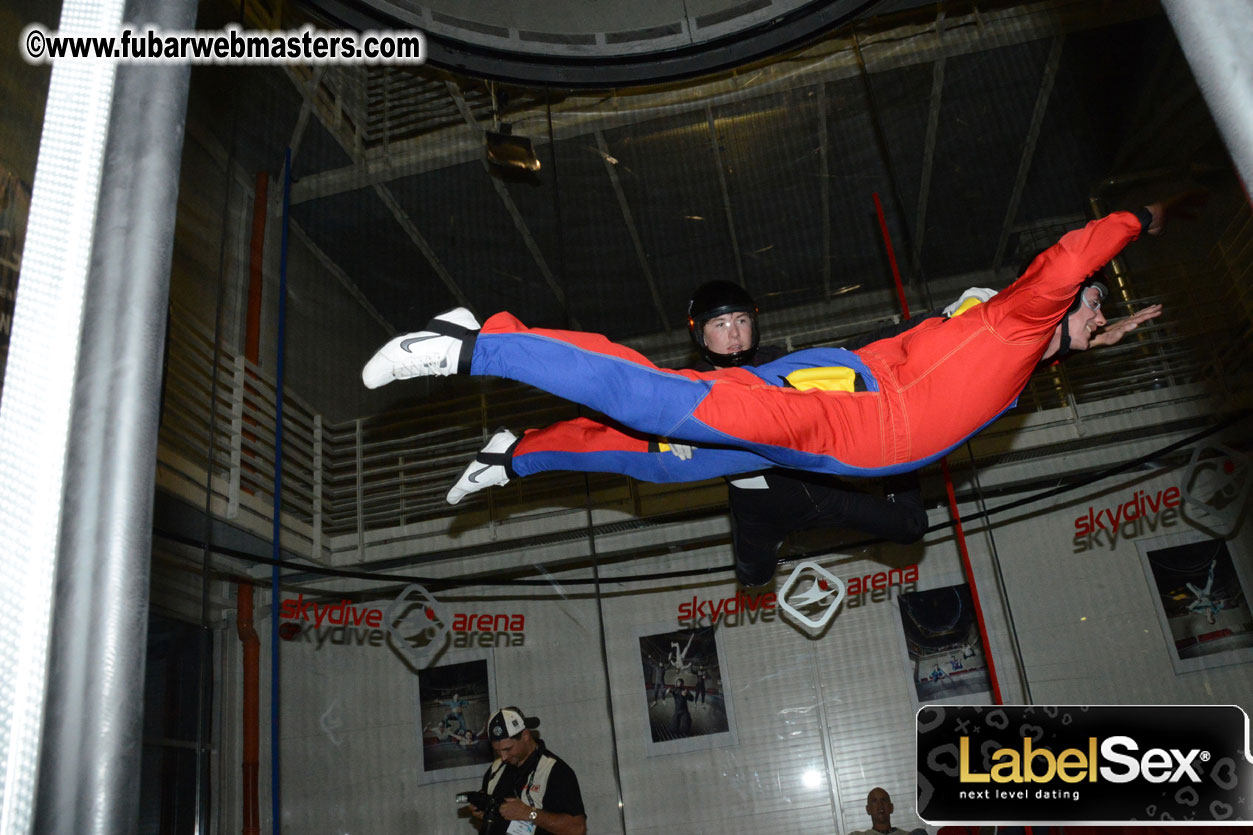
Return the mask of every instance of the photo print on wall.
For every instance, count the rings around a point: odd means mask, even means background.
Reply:
[[[988,703],[991,699],[991,685],[985,650],[979,631],[968,584],[963,582],[925,590],[903,593],[898,598],[900,619],[910,674],[917,704],[962,703],[973,704]]]
[[[490,654],[475,659],[423,669],[418,674],[419,696],[419,723],[421,735],[421,783],[457,779],[477,779],[495,757],[485,731],[495,699]]]
[[[713,626],[690,629],[667,629],[663,627],[639,628],[636,633],[640,656],[640,702],[647,718],[645,739],[647,754],[653,756],[736,744],[734,716],[726,673],[722,666],[717,629]]]
[[[1137,542],[1138,548],[1171,660],[1176,674],[1225,665],[1253,661],[1253,624],[1239,552],[1233,555],[1234,543],[1212,538],[1198,530]]]

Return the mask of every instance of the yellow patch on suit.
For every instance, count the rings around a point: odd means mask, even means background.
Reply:
[[[853,369],[840,366],[802,369],[789,373],[786,377],[789,384],[797,390],[813,390],[854,392],[857,375]],[[964,301],[950,317],[957,317],[983,302],[979,298],[971,297]]]
[[[980,299],[972,297],[966,300],[953,312],[949,318],[952,318],[962,314],[975,306],[982,303]]]
[[[800,369],[792,372],[786,376],[788,383],[794,388],[800,390],[813,390],[854,392],[857,373],[851,368],[839,366],[827,367]]]

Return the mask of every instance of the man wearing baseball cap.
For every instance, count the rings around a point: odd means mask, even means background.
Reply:
[[[549,752],[535,729],[541,724],[538,718],[525,716],[519,708],[511,706],[498,710],[488,722],[488,738],[497,757],[483,777],[482,791],[501,801],[498,818],[490,828],[482,830],[482,835],[503,835],[507,833],[548,833],[552,835],[586,835],[586,817],[576,775],[564,761]],[[473,813],[476,819],[482,818],[481,811]]]

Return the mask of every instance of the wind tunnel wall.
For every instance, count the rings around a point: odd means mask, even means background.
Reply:
[[[1140,3],[1051,3],[882,19],[838,31],[815,46],[719,77],[666,88],[588,93],[508,87],[500,118],[532,141],[543,167],[533,181],[499,180],[484,162],[482,132],[494,119],[483,82],[424,71],[198,68],[193,83],[178,219],[154,535],[153,609],[163,618],[204,627],[202,702],[182,697],[175,663],[152,665],[148,713],[161,708],[177,733],[149,733],[153,754],[201,744],[201,815],[224,832],[242,816],[242,650],[235,634],[236,584],[254,583],[261,652],[260,803],[262,831],[471,832],[455,793],[476,787],[491,757],[482,730],[490,711],[511,703],[542,719],[542,739],[578,773],[591,832],[848,832],[870,827],[864,797],[876,785],[892,794],[895,826],[917,827],[914,711],[924,703],[991,702],[990,657],[1006,704],[1248,704],[1252,624],[1248,498],[1251,220],[1247,200],[1164,17]],[[693,287],[715,277],[741,282],[762,306],[763,343],[832,345],[900,316],[873,199],[878,194],[913,312],[944,306],[969,285],[1003,287],[1024,256],[1102,211],[1200,185],[1212,193],[1201,214],[1129,249],[1103,309],[1111,320],[1158,302],[1166,313],[1118,345],[1039,370],[1011,412],[950,458],[974,576],[963,572],[937,468],[922,473],[931,532],[914,547],[871,542],[853,530],[803,531],[785,545],[779,580],[807,555],[849,583],[850,595],[827,629],[814,636],[783,618],[775,600],[738,590],[730,571],[730,530],[722,482],[654,486],[611,475],[556,474],[518,480],[448,507],[442,494],[498,425],[516,431],[579,415],[574,407],[513,383],[457,378],[363,390],[358,372],[376,346],[458,303],[484,314],[508,308],[529,324],[601,331],[672,367],[691,361],[683,309]],[[244,356],[254,192],[265,171],[261,355]],[[270,588],[277,368],[284,365],[280,587]],[[193,815],[185,791],[150,769],[143,776],[146,815]],[[433,622],[399,599],[417,581],[435,597]],[[1214,620],[1189,604],[1214,565]],[[279,345],[277,275],[286,260],[286,344]],[[278,628],[277,727],[271,722],[271,634]],[[283,148],[294,146],[290,208],[281,208]],[[1233,507],[1185,505],[1184,490],[1218,501],[1225,488],[1238,497]],[[1233,467],[1200,485],[1193,454]],[[988,639],[976,629],[970,580],[979,590]],[[676,693],[689,706],[690,732],[675,722]],[[415,628],[403,641],[384,622]]]

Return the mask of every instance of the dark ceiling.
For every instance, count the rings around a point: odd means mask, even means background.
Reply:
[[[309,13],[333,28],[367,31],[417,29],[425,33],[429,62],[444,69],[476,77],[547,86],[596,89],[672,81],[732,68],[799,46],[842,24],[880,11],[926,4],[927,0],[635,0],[631,3],[597,3],[586,0],[449,0],[302,0]]]
[[[533,182],[504,182],[484,160],[483,131],[494,126],[489,84],[430,68],[334,67],[203,74],[197,83],[232,86],[202,113],[247,170],[279,170],[285,146],[294,145],[291,221],[353,282],[371,307],[397,331],[413,329],[436,311],[462,303],[483,314],[506,308],[533,326],[575,326],[621,339],[683,328],[685,302],[696,284],[715,277],[740,281],[767,310],[825,304],[835,311],[892,280],[874,208],[878,194],[907,285],[925,296],[931,282],[1009,265],[1088,212],[1087,199],[1101,181],[1163,168],[1183,172],[1230,165],[1168,22],[1154,3],[1072,2],[939,4],[859,21],[798,52],[704,81],[645,90],[590,92],[497,85],[497,106],[517,134],[531,138],[543,166]]]

